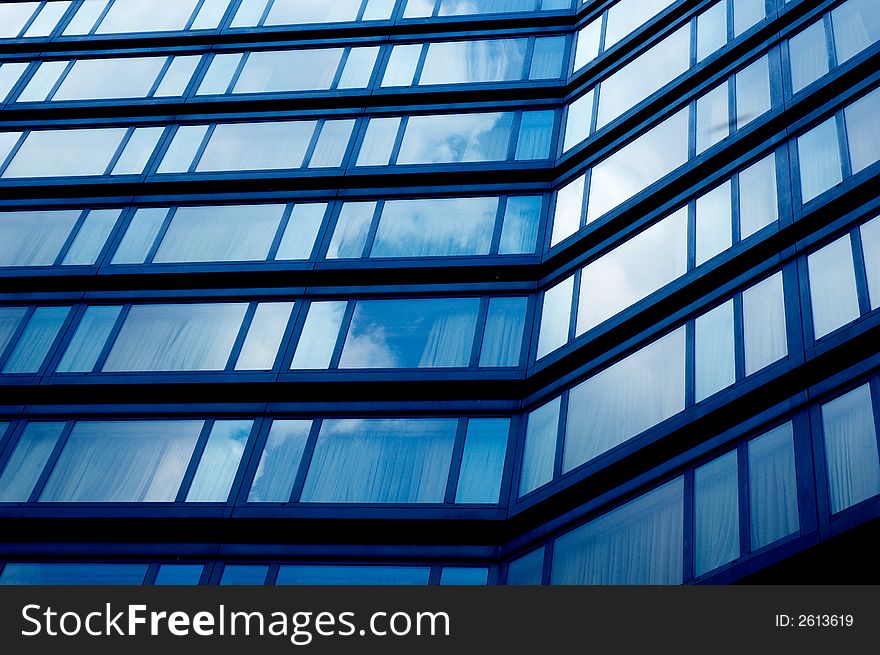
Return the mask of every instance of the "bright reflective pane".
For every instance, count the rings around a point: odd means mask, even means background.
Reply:
[[[343,54],[343,48],[250,52],[232,93],[255,93],[281,91],[325,90],[330,89]]]
[[[184,29],[198,4],[199,0],[177,0],[173,3],[163,3],[161,11],[157,9],[155,0],[125,0],[114,2],[108,12],[101,21],[96,33],[101,34],[145,32],[153,32],[176,31]]]
[[[287,503],[290,498],[312,423],[308,420],[275,420],[272,424],[247,500],[253,503],[268,502]]]
[[[551,481],[553,477],[555,455],[560,415],[561,399],[557,398],[536,409],[528,414],[527,424],[519,488],[520,497]]]
[[[78,176],[94,176],[103,175],[127,132],[127,128],[104,128],[102,129],[83,129],[35,131],[30,133],[4,172],[3,178]]]
[[[348,303],[344,301],[313,302],[310,305],[305,323],[303,327],[291,365],[291,369],[325,369],[329,368],[337,341],[344,314]]]
[[[88,306],[82,317],[76,331],[67,348],[56,370],[60,373],[87,373],[93,370],[121,311],[121,306]]]
[[[829,58],[824,25],[821,19],[789,40],[789,52],[791,64],[791,72],[793,92],[796,93],[829,72]]]
[[[139,208],[133,216],[124,236],[111,261],[112,264],[140,264],[145,263],[157,236],[168,214],[168,208]]]
[[[861,226],[860,230],[867,273],[869,294],[872,309],[876,309],[880,304],[880,219],[875,218]]]
[[[307,204],[295,204],[275,257],[276,261],[289,260],[304,260],[310,257],[327,208],[327,204],[321,203]]]
[[[501,161],[507,159],[514,113],[487,113],[452,115],[410,116],[397,160],[399,164],[456,163],[490,161]]]
[[[778,221],[778,215],[776,162],[775,153],[763,159],[739,173],[740,234],[740,238],[745,239],[764,227]]]
[[[166,61],[167,57],[127,57],[125,58],[90,59],[80,59],[76,61],[53,96],[53,101],[100,99],[135,98],[147,97]]]
[[[212,428],[204,451],[199,462],[195,476],[186,498],[186,502],[226,502],[243,452],[253,425],[253,420],[228,420],[215,422]]]
[[[808,265],[814,336],[816,340],[857,319],[860,314],[851,239],[846,235],[808,256],[807,261]]]
[[[698,576],[725,564],[740,556],[737,453],[733,451],[695,470],[694,484],[695,522],[695,549],[694,573]]]
[[[316,124],[316,121],[288,121],[242,124],[223,124],[217,125],[209,140],[208,144],[196,167],[196,172],[248,170],[294,169],[302,166],[304,157]]]
[[[797,138],[802,200],[804,204],[842,181],[841,162],[836,121],[833,117]]]
[[[696,265],[703,264],[732,246],[732,183],[728,181],[696,199]]]
[[[265,21],[264,25],[284,25],[295,24],[348,22],[356,20],[360,9],[362,0],[336,0],[332,3],[325,0],[275,0]]]
[[[259,303],[235,367],[236,370],[269,370],[273,367],[295,303]]]
[[[327,259],[348,259],[359,258],[363,256],[369,231],[376,209],[376,202],[347,202],[342,206],[327,254]]]
[[[431,43],[419,81],[423,85],[510,81],[522,79],[526,52],[528,43],[528,39],[505,39]]]
[[[9,267],[36,266],[52,266],[56,260],[81,214],[79,210],[71,211],[33,211],[7,212],[0,215],[0,266]]]
[[[3,367],[2,373],[29,374],[34,374],[38,372],[51,349],[70,311],[70,307],[37,307],[19,338],[16,345]]]
[[[570,277],[544,292],[537,357],[541,358],[568,342],[574,287],[574,276]]]
[[[849,0],[834,9],[831,13],[834,35],[834,39],[839,63],[843,63],[880,39],[880,7],[877,0]]]
[[[469,419],[456,494],[455,502],[460,504],[475,503],[497,504],[499,500],[510,424],[510,419]]]
[[[0,38],[13,38],[17,37],[40,4],[40,2],[29,2],[13,3],[8,2],[0,4]]]
[[[501,297],[490,299],[486,324],[479,362],[479,367],[518,367],[522,348],[527,305],[527,298],[521,297]]]
[[[733,301],[731,300],[697,318],[695,322],[695,398],[698,402],[735,383],[735,346]]]
[[[605,41],[606,50],[631,33],[643,24],[672,4],[674,0],[621,0],[609,8],[608,14]]]
[[[22,433],[0,477],[0,502],[27,502],[65,427],[64,422],[29,422]]]
[[[701,153],[727,137],[730,131],[728,83],[725,81],[710,92],[698,98],[696,109],[696,153]]]
[[[743,292],[744,335],[745,347],[745,363],[746,375],[749,375],[788,355],[785,309],[782,273],[777,274],[748,289]]]
[[[507,199],[498,254],[533,254],[536,248],[543,201],[542,196],[514,196]]]
[[[107,210],[90,210],[79,230],[62,263],[64,265],[92,265],[96,264],[109,236],[121,214],[121,209],[109,209]]]
[[[880,122],[877,118],[880,113],[880,91],[873,91],[846,108],[844,112],[845,116],[852,169],[854,174],[863,170],[880,159]]]

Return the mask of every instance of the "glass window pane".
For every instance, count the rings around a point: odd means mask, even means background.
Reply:
[[[728,83],[724,82],[708,93],[702,96],[697,100],[696,115],[696,154],[701,153],[729,136],[730,128]]]
[[[268,0],[242,0],[230,26],[233,27],[238,27],[257,26],[259,23],[268,3]]]
[[[608,12],[605,42],[604,46],[606,50],[628,35],[672,4],[674,0],[622,0],[611,6]]]
[[[248,502],[270,502],[285,503],[289,501],[312,424],[310,420],[274,420],[247,498]]]
[[[591,90],[576,100],[569,104],[567,111],[563,151],[566,152],[583,141],[589,136],[590,131],[594,94],[593,90]]]
[[[121,421],[113,422],[79,421],[74,427],[65,445],[40,497],[40,502],[173,502],[176,496],[203,424],[202,421]]]
[[[195,55],[191,56],[174,56],[170,65],[163,76],[162,80],[157,89],[154,93],[154,97],[168,97],[183,96],[201,59],[201,55]]]
[[[185,502],[226,502],[247,441],[253,425],[253,420],[215,421],[190,489]]]
[[[375,118],[369,119],[367,130],[360,148],[356,166],[384,166],[390,163],[401,120],[398,116],[391,118]]]
[[[688,161],[688,111],[685,109],[672,116],[622,148],[595,166],[592,170],[587,218],[588,223],[610,211]]]
[[[777,274],[748,289],[743,292],[743,306],[745,365],[745,373],[749,375],[787,356],[788,352],[787,344],[784,294],[782,273]]]
[[[305,154],[316,125],[316,121],[287,121],[243,124],[221,124],[216,126],[210,138],[207,146],[196,167],[197,172],[248,170],[294,169],[302,166]]]
[[[228,564],[224,566],[222,576],[219,584],[223,586],[264,585],[268,572],[268,565],[230,565]]]
[[[176,173],[188,172],[208,130],[208,125],[184,125],[179,126],[170,145],[169,145],[158,169],[157,173]]]
[[[440,6],[438,16],[453,16],[482,14],[524,12],[535,10],[535,1],[529,0],[438,0]]]
[[[148,128],[136,128],[131,136],[112,171],[111,175],[139,175],[143,173],[154,152],[161,137],[164,133],[166,127],[150,127]]]
[[[23,35],[27,38],[33,38],[46,37],[51,35],[59,21],[71,6],[72,2],[56,0],[44,4],[42,9]]]
[[[559,430],[561,399],[557,398],[528,414],[525,442],[523,449],[522,468],[520,477],[519,492],[520,497],[538,488],[551,481],[553,477],[557,437]]]
[[[65,427],[65,423],[28,422],[0,477],[0,502],[27,502]]]
[[[737,0],[733,2],[734,24],[734,36],[737,37],[751,27],[765,18],[765,0]]]
[[[238,94],[288,91],[329,90],[336,74],[344,51],[342,48],[324,48],[280,51],[250,52],[240,75],[234,86],[233,92]]]
[[[97,20],[109,3],[109,0],[84,0],[80,6],[76,13],[62,33],[64,36],[88,34],[94,26]]]
[[[301,502],[374,503],[443,503],[458,421],[454,419],[402,419],[394,420],[366,419],[340,419],[323,421],[302,494]]]
[[[528,111],[523,113],[519,132],[515,157],[516,161],[523,161],[543,159],[549,158],[553,135],[555,119],[555,111]]]
[[[737,458],[737,452],[733,451],[695,470],[694,487],[695,517],[695,575],[700,576],[740,557],[739,528],[739,504]]]
[[[564,59],[567,52],[565,45],[566,41],[564,36],[536,38],[529,74],[529,80],[538,80],[555,79],[561,77]]]
[[[276,261],[289,260],[305,260],[311,257],[315,242],[327,209],[327,203],[315,203],[313,204],[298,204],[294,207],[275,257]]]
[[[747,168],[739,173],[740,234],[740,238],[744,240],[764,227],[778,221],[778,215],[776,163],[775,153],[763,159]]]
[[[860,230],[867,273],[869,294],[872,310],[880,306],[880,218],[875,218],[861,226]]]
[[[599,47],[601,32],[601,18],[594,20],[581,29],[576,36],[576,46],[574,70],[577,71],[597,57],[599,53]]]
[[[164,57],[125,57],[98,59],[78,59],[64,78],[63,82],[52,97],[53,101],[100,99],[146,98],[168,58]]]
[[[486,585],[488,580],[488,568],[482,567],[478,568],[462,567],[443,567],[441,574],[440,581],[440,586],[479,586]]]
[[[16,38],[19,34],[40,4],[40,2],[31,2],[11,3],[7,2],[0,5],[0,38]]]
[[[455,500],[457,504],[478,503],[496,504],[499,502],[510,423],[510,419],[469,419]]]
[[[419,257],[489,255],[496,219],[498,198],[464,198],[387,201],[384,206],[373,246],[370,253],[370,257]],[[447,220],[454,215],[455,221]]]
[[[92,586],[119,585],[142,585],[147,571],[148,564],[77,564],[55,563],[7,563],[0,575],[0,585],[88,585]]]
[[[384,20],[390,20],[396,5],[396,0],[368,0],[361,21]]]
[[[8,98],[9,94],[17,83],[28,66],[27,62],[19,63],[6,63],[0,64],[0,102],[5,102]]]
[[[272,370],[295,303],[288,303],[259,303],[252,322],[235,367],[236,370]]]
[[[568,342],[573,298],[574,282],[574,277],[572,276],[544,292],[537,354],[537,358],[540,359]]]
[[[427,585],[430,573],[430,567],[388,566],[376,566],[282,565],[279,569],[276,585],[408,585]]]
[[[682,208],[672,215],[660,221],[584,267],[582,273],[577,316],[577,335],[581,335],[655,292],[687,272],[687,208]]]
[[[373,47],[360,47],[351,49],[337,88],[341,89],[368,88],[379,53],[379,46]]]
[[[506,160],[509,146],[514,114],[498,112],[454,115],[410,116],[397,160],[398,164],[457,163]]]
[[[735,383],[735,349],[733,300],[731,300],[699,317],[695,320],[695,397],[698,402]]]
[[[643,348],[581,383],[570,391],[568,416],[563,461],[563,471],[568,471],[596,457],[683,410],[685,405],[685,329],[682,327]]]
[[[92,265],[96,264],[109,236],[121,214],[121,209],[109,209],[107,210],[90,210],[79,230],[62,263],[64,265]]]
[[[423,46],[422,44],[407,44],[394,46],[383,76],[382,87],[412,86],[414,82],[414,77]]]
[[[196,17],[190,29],[193,30],[212,29],[217,29],[231,0],[205,0],[198,12]]]
[[[111,264],[141,264],[146,262],[147,257],[162,226],[168,213],[168,208],[139,208],[132,218],[124,237],[112,259]]]
[[[839,512],[880,493],[880,462],[870,387],[865,385],[823,405],[821,409],[832,514]]]
[[[690,64],[690,24],[687,24],[621,68],[601,82],[599,93],[599,104],[597,129],[600,129],[660,89],[687,70]]]
[[[807,257],[808,264],[814,335],[816,339],[820,338],[856,319],[860,316],[851,241],[849,235],[846,235]]]
[[[73,211],[35,211],[5,212],[0,215],[0,266],[5,267],[40,266],[52,266],[82,213],[78,210]]]
[[[262,261],[266,259],[278,229],[285,205],[234,205],[221,206],[179,207],[174,214],[153,259],[154,263],[256,261]]]
[[[793,92],[796,93],[829,72],[829,58],[824,25],[821,19],[789,40],[789,49]]]
[[[842,176],[840,152],[838,142],[838,133],[835,118],[832,117],[797,139],[802,199],[805,203],[841,182]]]
[[[650,584],[665,585],[681,583],[683,552],[683,480],[679,478],[557,539],[554,547],[551,574],[551,584],[603,585],[616,584],[643,585]]]
[[[701,61],[724,46],[727,41],[727,0],[722,0],[697,16],[697,62]]]
[[[138,371],[201,371],[224,370],[247,308],[247,303],[218,304],[138,305],[131,308],[103,367],[103,372]]]
[[[880,159],[880,121],[876,120],[880,112],[880,91],[874,91],[844,109],[852,168],[854,175]]]
[[[348,202],[343,204],[326,257],[330,259],[352,259],[361,258],[364,254],[365,246],[376,208],[376,202]]]
[[[556,196],[556,202],[551,239],[551,248],[579,230],[581,225],[581,220],[583,209],[585,182],[586,177],[582,175],[559,190]]]
[[[538,232],[540,224],[543,200],[542,196],[517,196],[508,198],[505,210],[499,249],[499,254],[533,254],[536,248]]]
[[[366,300],[357,302],[340,361],[339,368],[407,368],[468,367],[470,359],[480,302],[474,298],[440,298],[432,299]]]
[[[751,534],[751,548],[756,550],[799,530],[799,523],[792,423],[788,423],[748,443]]]
[[[200,0],[179,0],[170,4],[164,3],[162,11],[157,11],[155,0],[126,0],[114,2],[95,33],[99,34],[176,31],[184,29]]]
[[[880,39],[880,13],[877,6],[876,0],[849,0],[834,9],[831,13],[838,62],[843,63]]]
[[[85,373],[92,372],[121,311],[122,306],[89,306],[82,317],[75,333],[68,346],[64,355],[57,368],[58,373]]]
[[[741,129],[746,125],[771,109],[769,58],[766,55],[739,72],[735,76],[737,120],[737,129]]]
[[[292,369],[325,369],[329,368],[338,337],[344,314],[348,303],[344,301],[313,302],[310,305],[305,323],[303,327],[291,366]]]
[[[70,311],[70,307],[37,307],[3,368],[2,373],[31,374],[38,373],[45,359],[49,353]]]
[[[26,307],[0,307],[0,356],[4,352],[17,330],[27,311]]]
[[[527,304],[527,298],[521,298],[491,298],[489,304],[488,313],[479,362],[480,367],[518,367],[522,350]]]
[[[526,52],[528,43],[528,39],[513,39],[491,40],[484,40],[430,43],[419,84],[426,85],[509,81],[522,79]]]
[[[101,129],[81,129],[38,131],[30,132],[24,142],[3,173],[4,178],[72,176],[96,176],[104,173],[127,132],[127,128],[105,128]]]
[[[506,582],[507,585],[538,585],[542,584],[543,576],[543,569],[545,548],[542,547],[511,562],[508,567]]]
[[[314,151],[309,162],[309,168],[336,168],[342,165],[355,124],[355,120],[335,120],[331,121],[325,121],[320,132]]]
[[[361,4],[361,0],[339,0],[329,3],[324,0],[275,0],[265,21],[265,25],[284,25],[314,23],[325,23],[348,22],[356,20]]]
[[[193,586],[199,584],[204,567],[202,564],[163,564],[159,566],[155,580],[153,584],[157,586]]]
[[[696,201],[696,265],[703,264],[732,246],[732,206],[731,183],[728,181],[700,197]]]

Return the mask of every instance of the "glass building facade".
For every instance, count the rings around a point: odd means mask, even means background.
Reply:
[[[671,584],[782,581],[878,582],[870,571],[880,534],[880,0],[50,0],[0,3],[0,521],[0,584]]]

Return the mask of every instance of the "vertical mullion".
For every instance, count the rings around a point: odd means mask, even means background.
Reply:
[[[854,264],[859,309],[860,315],[868,314],[871,310],[871,306],[868,282],[866,260],[861,235],[861,225],[851,231],[850,235]]]
[[[556,448],[554,458],[554,464],[553,477],[551,482],[560,478],[563,473],[564,455],[566,436],[569,401],[569,392],[567,391],[560,396],[560,410],[557,430]]]
[[[305,445],[298,469],[295,473],[294,483],[289,501],[290,504],[302,502],[301,496],[316,447],[319,435],[323,422],[321,418],[312,419],[312,424]]]
[[[484,339],[488,316],[488,312],[490,299],[487,297],[481,297],[472,345],[472,349],[469,361],[469,368],[477,368],[479,365],[479,361]]]
[[[91,372],[101,372],[107,360],[115,342],[127,318],[132,306],[131,304],[124,304],[111,331],[110,332]]]
[[[837,127],[838,143],[842,167],[842,179],[845,180],[852,176],[852,166],[850,156],[848,140],[846,123],[843,110],[838,110],[834,116]]]
[[[742,239],[741,210],[740,212],[741,204],[740,175],[738,171],[731,180],[731,214],[732,220],[731,229],[732,245],[739,243]]]
[[[84,223],[89,212],[87,209],[82,209],[69,235],[60,249],[58,254],[53,262],[52,267],[58,267],[62,265],[63,260],[76,238],[79,231]]]
[[[696,537],[695,522],[695,472],[692,467],[683,475],[684,489],[683,539],[683,560],[682,581],[687,582],[695,577],[695,541]]]
[[[174,502],[177,504],[186,502],[186,499],[207,444],[211,432],[215,423],[215,419],[205,419],[195,446],[187,466],[185,474],[182,480]]]
[[[813,475],[816,481],[816,496],[818,520],[820,526],[828,525],[831,515],[829,489],[827,477],[827,457],[824,440],[824,430],[821,417],[821,405],[815,405],[808,410],[809,429],[812,441],[813,459]]]
[[[742,293],[738,293],[733,296],[734,320],[735,364],[735,380],[739,381],[745,378],[745,349],[744,326],[744,319],[743,298]]]
[[[685,327],[686,331],[685,366],[685,407],[693,406],[696,402],[696,341],[695,320],[688,320]]]
[[[409,115],[404,115],[400,117],[400,122],[398,128],[398,132],[396,136],[389,161],[389,165],[396,165],[409,120]],[[369,126],[369,122],[367,122],[367,127]]]
[[[696,267],[697,228],[696,219],[696,200],[690,200],[687,205],[687,258],[686,271],[693,271]]]
[[[812,532],[818,528],[819,516],[817,501],[818,491],[816,487],[815,466],[816,454],[813,449],[810,426],[809,415],[808,411],[801,411],[791,418],[793,434],[796,494],[798,513],[799,533],[804,534]]]
[[[234,372],[237,361],[242,349],[245,340],[252,325],[255,313],[259,303],[255,301],[249,303],[241,324],[240,329],[232,348],[224,370],[227,372]]]
[[[359,259],[366,259],[370,257],[375,241],[382,215],[384,210],[385,200],[377,200],[373,216],[370,223],[362,252]]]
[[[289,225],[290,220],[296,203],[287,203],[282,212],[278,227],[274,236],[265,260],[270,262],[275,260],[285,233]]]
[[[239,61],[226,89],[224,95],[232,95],[235,87],[243,72],[244,68],[251,53],[251,51],[246,51],[241,53],[240,54]]]
[[[299,169],[310,169],[311,159],[317,147],[317,144],[327,119],[321,118],[314,121],[313,130]]]
[[[751,552],[751,535],[749,474],[748,465],[748,442],[743,442],[737,446],[737,460],[738,476],[739,528],[740,557],[744,556]]]
[[[16,328],[13,332],[4,350],[0,351],[0,374],[2,374],[4,366],[19,342],[31,319],[36,310],[35,305],[27,306],[25,313]]]
[[[458,485],[469,421],[469,418],[459,418],[449,470],[444,499],[444,504],[454,504]]]
[[[498,198],[496,213],[495,223],[493,227],[493,231],[488,254],[494,256],[499,255],[503,226],[505,218],[507,204],[509,197],[505,195]]]
[[[330,88],[332,90],[336,90],[343,74],[352,50],[353,50],[355,46],[345,46],[343,50],[339,63],[331,81]]]
[[[187,169],[186,173],[191,173],[195,172],[200,160],[208,146],[218,123],[211,123],[203,136],[202,141],[197,149],[192,161]],[[178,125],[178,129],[183,126],[182,125]]]
[[[255,457],[255,453],[262,453],[262,448],[257,448],[259,438],[263,431],[264,425],[272,422],[264,417],[259,417],[254,419],[238,465],[224,505],[224,518],[232,518],[239,497],[245,488],[250,489],[244,484],[251,479],[249,471],[253,460],[259,461],[259,456]]]
[[[149,249],[144,261],[145,264],[152,264],[155,257],[168,231],[179,206],[175,205],[168,210],[160,228],[157,233],[152,244]]]
[[[352,320],[357,300],[349,300],[346,307],[340,327],[339,333],[337,339],[328,369],[333,370],[338,369],[343,349]]]
[[[531,67],[535,49],[537,37],[531,35],[527,40],[526,48],[523,65],[520,76],[520,80],[525,81],[529,80]]]
[[[258,423],[252,437],[249,441],[253,443],[250,455],[245,463],[241,468],[242,474],[238,486],[230,495],[232,506],[243,506],[247,505],[250,490],[270,433],[273,421],[270,417],[257,418]]]

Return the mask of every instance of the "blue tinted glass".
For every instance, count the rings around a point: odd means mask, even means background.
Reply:
[[[121,210],[115,209],[108,210],[91,210],[79,230],[62,263],[64,265],[94,265],[97,261],[117,220],[121,214]]]
[[[447,586],[482,586],[487,584],[488,576],[488,568],[480,567],[443,567],[440,579],[440,585]]]
[[[153,584],[158,586],[175,585],[197,585],[201,577],[204,567],[202,564],[187,565],[183,564],[164,564],[160,566]]]
[[[550,481],[553,476],[555,453],[559,426],[561,399],[557,398],[528,414],[521,474],[520,475],[519,495],[522,496]]]
[[[465,367],[469,364],[480,301],[476,299],[445,299],[389,300],[358,301],[341,356],[340,368],[408,368]]]
[[[431,569],[424,567],[382,566],[324,566],[286,565],[280,567],[276,584],[281,585],[427,585]]]
[[[539,196],[518,196],[508,198],[506,206],[499,250],[499,254],[531,254],[535,252],[543,199]]]
[[[527,298],[491,298],[489,304],[488,313],[479,362],[479,367],[514,367],[519,365],[522,348],[527,302]]]
[[[7,563],[0,575],[0,584],[7,585],[142,585],[147,569],[148,564],[109,564],[15,563]]]
[[[791,423],[787,423],[748,443],[751,543],[752,550],[756,550],[792,533],[797,532],[799,528],[797,485],[794,454],[793,431]]]
[[[245,420],[231,421],[215,421],[206,446],[201,458],[191,487],[186,498],[186,502],[225,502],[228,497],[240,460],[253,425],[253,420]]]
[[[469,419],[455,501],[457,503],[498,503],[500,492],[510,423],[509,419]]]
[[[552,79],[561,77],[565,51],[565,36],[556,36],[558,37],[536,38],[535,47],[528,79],[535,80]]]
[[[555,111],[531,111],[522,113],[522,119],[516,151],[516,161],[546,159],[550,157],[550,151],[552,140],[555,115]]]
[[[289,501],[306,443],[312,424],[310,420],[274,420],[248,496],[248,502],[278,502],[285,503]]]
[[[72,372],[87,373],[93,370],[121,311],[122,306],[89,306],[83,316],[75,333],[68,346],[62,359],[57,368],[58,373]]]
[[[268,571],[268,565],[231,565],[227,564],[224,568],[220,582],[220,585],[238,586],[247,585],[264,585]]]
[[[478,114],[413,116],[409,118],[397,161],[398,164],[454,163],[501,161],[507,159],[514,113],[480,113]],[[542,136],[536,136],[536,148],[540,148]],[[540,126],[535,129],[540,132]]]
[[[699,576],[735,559],[740,556],[737,452],[733,451],[695,470],[694,490],[695,514],[695,574]]]
[[[0,267],[34,266],[50,266],[54,263],[77,221],[81,211],[38,211],[36,212],[11,212],[0,215]]]
[[[323,421],[302,494],[301,502],[382,503],[443,503],[458,421],[453,419],[370,420],[342,419]]]
[[[29,422],[25,428],[0,477],[0,502],[24,502],[28,500],[65,426],[64,423]]]
[[[545,549],[542,547],[522,557],[511,562],[508,567],[506,582],[507,585],[538,585],[542,584],[543,578],[543,570]]]
[[[40,307],[35,310],[3,368],[3,373],[37,373],[50,350],[63,324],[69,313],[70,307]]]

